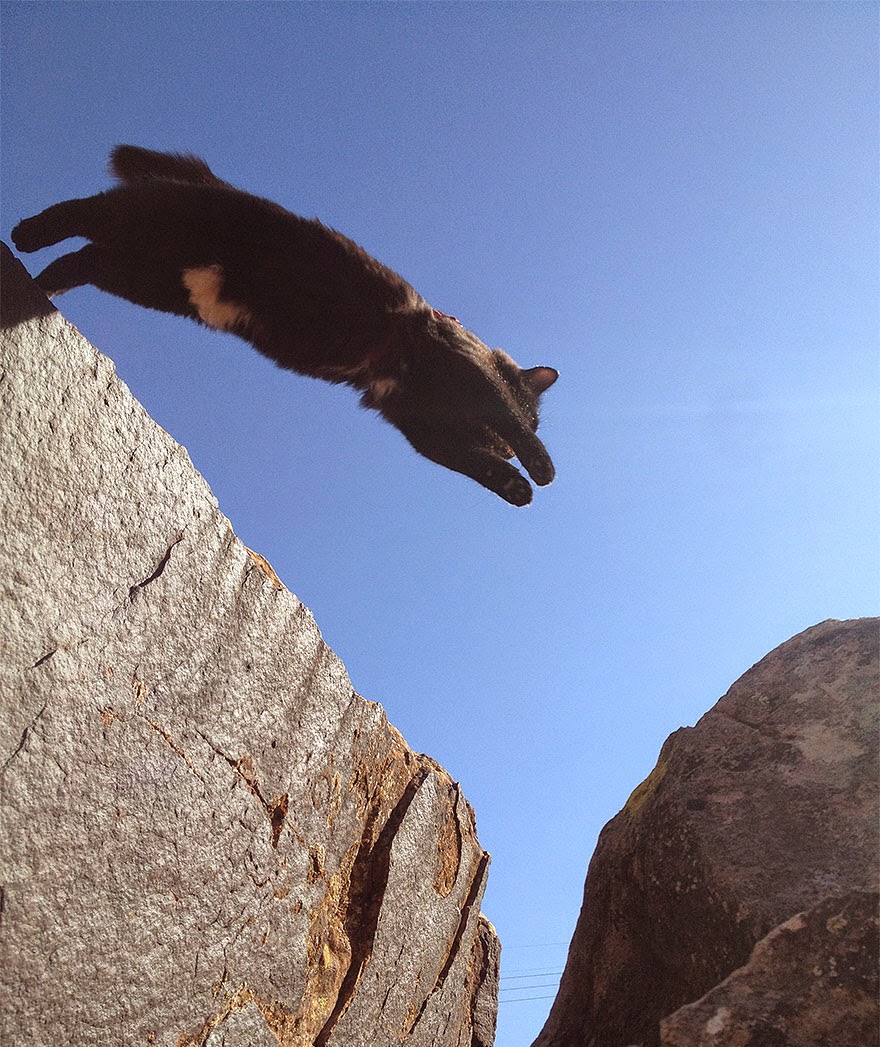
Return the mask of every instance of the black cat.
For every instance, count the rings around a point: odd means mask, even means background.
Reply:
[[[159,153],[124,144],[112,150],[111,170],[123,183],[96,196],[59,203],[18,224],[11,235],[17,248],[28,253],[77,235],[93,241],[80,250],[60,257],[39,274],[36,282],[51,296],[87,283],[143,306],[194,318],[215,329],[234,332],[285,369],[357,387],[364,405],[376,409],[402,432],[418,452],[440,464],[467,475],[514,505],[526,505],[533,498],[529,482],[506,460],[516,456],[537,485],[548,485],[555,475],[550,456],[536,435],[539,397],[559,376],[551,367],[521,369],[503,350],[491,350],[455,319],[434,309],[403,279],[338,232],[222,182],[197,157]]]

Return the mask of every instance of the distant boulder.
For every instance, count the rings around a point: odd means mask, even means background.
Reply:
[[[556,1001],[534,1047],[626,1047],[633,1044],[670,1047],[814,1047],[824,1044],[846,1047],[877,1042],[876,890],[878,879],[878,645],[880,620],[862,619],[819,623],[780,646],[742,676],[696,726],[676,731],[663,746],[656,768],[602,832],[587,875],[583,905]]]

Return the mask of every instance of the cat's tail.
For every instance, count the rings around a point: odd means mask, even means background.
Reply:
[[[204,161],[190,154],[179,154],[158,152],[131,145],[117,145],[111,152],[109,165],[111,173],[117,178],[125,182],[158,181],[168,181],[212,185],[227,185],[216,177]]]

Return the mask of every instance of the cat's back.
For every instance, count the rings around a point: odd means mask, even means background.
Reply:
[[[294,283],[311,296],[323,299],[328,307],[362,297],[372,298],[374,306],[384,311],[410,307],[422,299],[406,281],[349,238],[314,218],[305,218],[264,197],[257,196],[216,178],[207,166],[196,157],[154,154],[136,147],[117,147],[113,155],[113,169],[123,181],[104,195],[130,243],[161,244],[162,254],[185,265],[218,264],[246,284],[259,282],[264,293],[275,287],[280,291]]]

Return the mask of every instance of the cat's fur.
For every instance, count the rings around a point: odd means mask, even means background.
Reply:
[[[96,196],[59,203],[18,224],[11,235],[20,251],[34,251],[73,236],[89,238],[90,244],[51,263],[35,279],[50,296],[88,283],[140,305],[185,316],[240,336],[282,367],[359,389],[364,405],[377,409],[425,457],[471,477],[515,506],[527,504],[533,495],[529,483],[506,459],[516,456],[537,485],[548,485],[555,475],[552,461],[537,435],[539,395],[557,379],[557,371],[543,366],[522,370],[503,350],[491,350],[455,319],[434,310],[408,283],[341,234],[223,182],[197,157],[153,152],[133,146],[117,146],[111,156],[111,169],[122,184]]]

